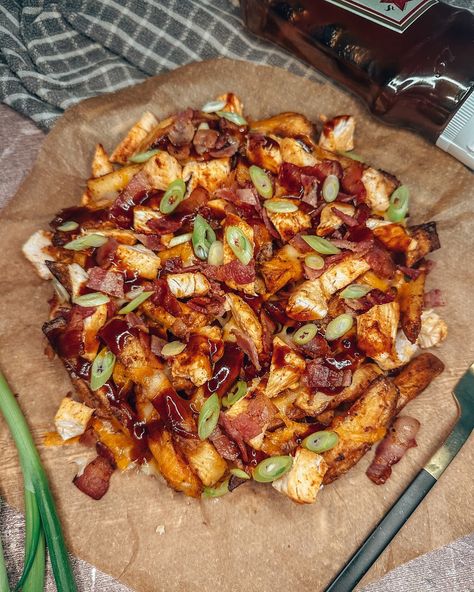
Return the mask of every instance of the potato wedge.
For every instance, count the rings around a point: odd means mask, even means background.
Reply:
[[[393,382],[400,392],[394,415],[398,414],[406,404],[417,396],[428,387],[432,380],[444,370],[444,365],[442,361],[434,355],[425,351],[409,362],[393,380]]]
[[[108,207],[113,203],[120,193],[128,184],[131,180],[141,169],[143,165],[137,164],[124,167],[110,173],[97,178],[89,179],[87,183],[87,190],[83,202],[84,205],[89,205],[93,207]]]
[[[404,283],[401,287],[398,294],[398,298],[400,309],[400,318],[401,326],[405,335],[411,343],[415,343],[420,333],[422,323],[421,319],[424,303],[424,294],[426,274],[423,271],[417,278]]]
[[[410,227],[409,226],[408,230],[411,237],[417,242],[411,246],[406,255],[406,264],[410,267],[428,254],[440,248],[440,243],[437,231],[436,222],[430,222]]]
[[[292,112],[285,112],[267,119],[255,121],[251,122],[251,131],[261,133],[267,135],[273,134],[279,136],[296,138],[300,136],[307,136],[311,137],[313,134],[313,126],[307,118],[300,114]]]
[[[125,137],[117,146],[110,157],[110,161],[125,165],[129,159],[137,150],[137,149],[150,132],[158,126],[158,121],[152,113],[147,111],[140,118],[130,129]]]
[[[112,162],[110,161],[107,153],[102,145],[103,144],[97,144],[95,150],[91,167],[92,178],[97,178],[113,172],[114,168]]]

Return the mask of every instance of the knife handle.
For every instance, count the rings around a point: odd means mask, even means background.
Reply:
[[[438,480],[423,468],[401,495],[389,511],[377,525],[362,545],[326,589],[325,592],[351,592],[398,532],[436,482]]]

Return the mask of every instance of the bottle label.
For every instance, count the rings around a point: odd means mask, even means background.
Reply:
[[[398,33],[402,33],[420,17],[425,11],[438,2],[438,0],[325,0],[328,2],[381,25]]]

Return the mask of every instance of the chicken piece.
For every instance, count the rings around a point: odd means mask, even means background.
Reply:
[[[50,261],[47,265],[51,273],[61,284],[67,291],[72,299],[80,295],[82,288],[88,279],[88,274],[81,266],[76,263],[68,264]]]
[[[209,487],[215,485],[223,476],[227,470],[227,464],[223,458],[218,454],[214,446],[208,440],[202,441],[194,439],[188,438],[176,437],[179,447],[184,454],[187,461],[204,485]]]
[[[85,431],[92,416],[94,409],[73,400],[68,397],[62,399],[54,419],[56,430],[64,441],[82,435]]]
[[[268,209],[266,211],[270,220],[284,241],[288,241],[300,232],[311,227],[311,217],[300,209],[292,212],[275,212]],[[279,198],[278,202],[283,202],[300,206],[300,200],[288,199],[283,199]],[[270,199],[265,202],[269,204],[277,200]]]
[[[264,453],[273,456],[291,454],[298,446],[297,442],[308,432],[308,425],[303,423],[298,423],[294,421],[290,421],[285,417],[285,424],[283,427],[276,429],[270,429],[265,433],[262,444],[260,448]]]
[[[418,337],[417,344],[424,349],[440,345],[440,343],[446,339],[448,331],[447,325],[444,320],[439,317],[439,315],[432,310],[424,310],[421,315],[421,329]]]
[[[387,220],[380,218],[368,218],[366,222],[366,226],[370,229],[373,230],[381,228],[385,226],[390,226],[394,224],[389,220]]]
[[[363,395],[352,405],[347,414],[340,416],[336,416],[329,428],[338,434],[339,440],[335,447],[322,454],[328,466],[323,483],[330,483],[353,467],[371,447],[374,443],[382,439],[385,435],[396,408],[398,397],[398,389],[388,378],[381,376],[374,381]]]
[[[184,338],[188,333],[193,332],[207,325],[208,319],[204,314],[194,311],[184,303],[180,301],[180,314],[178,318],[165,310],[162,306],[158,306],[148,300],[141,305],[141,310],[147,317],[152,325],[155,323],[161,327],[170,331],[179,338]]]
[[[430,222],[419,225],[410,227],[408,229],[410,235],[414,241],[406,254],[406,265],[411,267],[421,259],[431,252],[440,248],[440,241],[437,233],[436,222]]]
[[[444,364],[437,357],[430,353],[424,352],[409,362],[393,380],[393,382],[399,391],[399,395],[394,416],[398,415],[405,405],[427,388],[434,378],[440,374],[444,369]]]
[[[133,226],[135,231],[139,233],[146,234],[155,234],[155,232],[149,225],[148,227],[148,222],[152,220],[162,220],[166,218],[166,215],[162,214],[160,211],[149,207],[139,205],[134,207],[133,212]]]
[[[299,281],[303,275],[303,268],[298,256],[298,252],[290,244],[283,246],[270,260],[262,262],[260,270],[265,282],[268,294],[274,294],[283,288],[287,283]]]
[[[298,389],[286,389],[278,394],[278,395],[272,398],[272,402],[277,408],[281,415],[294,419],[293,415],[299,417],[302,415],[299,410],[294,407],[296,400],[298,396]]]
[[[402,253],[406,253],[416,245],[416,241],[410,237],[403,226],[399,224],[384,224],[374,228],[374,236],[389,250]]]
[[[273,340],[273,351],[269,375],[265,393],[270,398],[274,397],[284,390],[296,384],[299,380],[305,369],[305,362],[303,357],[293,350],[283,341],[276,335]]]
[[[395,368],[401,365],[396,356],[395,349],[395,343],[399,319],[399,306],[397,302],[392,302],[373,306],[369,311],[357,317],[357,345],[365,354],[375,360],[382,369],[387,370]]]
[[[137,243],[137,239],[131,230],[124,229],[118,228],[109,228],[104,225],[103,226],[87,229],[82,230],[82,234],[85,235],[96,234],[117,240],[117,242],[129,245],[133,245]]]
[[[177,160],[167,152],[161,150],[159,153],[151,157],[145,164],[143,168],[143,173],[148,183],[152,188],[165,191],[168,187],[170,183],[178,179],[181,179],[183,171],[181,166]]]
[[[102,144],[97,144],[95,150],[91,167],[92,177],[97,178],[102,176],[113,172],[114,168]]]
[[[251,226],[244,220],[235,214],[228,213],[223,223],[224,228],[223,247],[224,254],[223,261],[224,265],[238,259],[237,258],[234,253],[227,240],[225,230],[230,226],[237,226],[249,241],[252,251],[255,252],[254,232]],[[230,276],[225,282],[229,288],[238,291],[242,291],[247,294],[255,295],[255,282],[251,282],[244,284],[236,283]]]
[[[209,341],[205,336],[197,334],[192,334],[186,347],[180,354],[172,356],[169,360],[173,377],[178,378],[187,378],[196,386],[201,386],[207,382],[212,376],[212,366],[210,356],[210,345]]]
[[[329,268],[318,278],[323,292],[327,298],[345,287],[370,268],[367,262],[356,255],[352,254],[346,257],[342,260]]]
[[[304,448],[299,448],[295,454],[292,467],[287,473],[280,478],[272,482],[272,486],[278,491],[286,495],[292,500],[298,503],[314,503],[328,468],[324,458],[320,455]]]
[[[218,96],[216,99],[218,101],[225,101],[226,105],[222,109],[222,111],[233,112],[243,116],[243,104],[239,97],[233,93],[229,92]]]
[[[110,158],[111,161],[121,164],[126,164],[129,159],[137,152],[137,149],[149,133],[158,126],[158,121],[154,115],[150,112],[145,112],[135,124],[130,129],[127,134],[114,150]]]
[[[97,178],[89,179],[87,183],[87,189],[82,201],[83,205],[88,205],[95,208],[101,208],[110,206],[115,200],[119,194],[129,183],[132,179],[142,168],[141,164],[126,166],[117,170]]]
[[[263,350],[263,332],[261,324],[256,314],[250,306],[241,298],[235,294],[231,293],[226,293],[226,302],[230,309],[234,321],[238,329],[250,338],[254,344],[258,354],[261,354]]]
[[[315,417],[324,411],[329,405],[333,397],[322,392],[318,391],[313,394],[308,388],[300,388],[296,404],[306,415]]]
[[[369,167],[364,170],[361,180],[366,190],[365,202],[374,210],[378,212],[385,212],[388,208],[390,204],[390,196],[397,187],[398,183],[395,178],[387,173],[378,170],[371,167]]]
[[[423,271],[417,278],[403,283],[398,293],[398,300],[400,308],[400,320],[403,331],[411,343],[415,343],[420,332],[422,323],[421,319],[424,303],[424,292],[426,275]]]
[[[199,186],[205,189],[211,194],[224,184],[230,173],[230,158],[219,158],[204,162],[200,162],[192,161],[187,163],[183,169],[183,179],[187,184],[186,196],[189,196],[194,189]]]
[[[256,165],[277,175],[282,162],[282,158],[278,142],[273,137],[250,134],[247,139],[246,148],[246,156],[250,164]]]
[[[301,136],[306,136],[311,137],[313,134],[313,126],[307,118],[301,114],[290,112],[284,112],[267,119],[255,121],[251,122],[251,131],[261,133],[265,135],[275,135],[285,137],[292,137],[297,138]]]
[[[355,208],[351,204],[341,203],[338,202],[329,204],[323,207],[320,218],[320,222],[315,233],[319,236],[323,237],[330,234],[339,228],[343,223],[342,219],[333,212],[334,207],[335,208],[352,217],[355,212]]]
[[[319,162],[312,153],[308,151],[305,144],[298,139],[286,137],[286,138],[274,136],[274,139],[279,143],[282,160],[300,167],[313,166]]]
[[[103,304],[96,307],[94,313],[83,320],[83,327],[82,336],[83,350],[82,357],[91,362],[93,361],[97,354],[99,346],[98,334],[100,330],[105,324],[107,320],[107,304]]]
[[[152,251],[141,245],[130,246],[121,244],[117,248],[115,254],[115,258],[119,266],[145,279],[155,279],[161,266],[160,258]]]
[[[196,272],[190,272],[186,273],[170,274],[166,276],[166,280],[171,293],[178,298],[188,298],[194,296],[201,296],[208,293],[211,287],[209,281],[202,273]]]
[[[243,440],[253,448],[259,451],[263,444],[266,431],[278,412],[270,399],[257,389],[250,388],[246,396],[241,399],[221,415],[226,432],[235,440]]]
[[[30,236],[28,240],[22,245],[22,251],[27,260],[33,265],[40,278],[46,280],[51,279],[51,274],[45,262],[54,260],[54,257],[48,253],[48,248],[52,246],[51,237],[52,239],[52,233],[44,230],[39,230]]]
[[[160,250],[159,255],[160,259],[163,264],[168,260],[172,258],[179,257],[183,262],[184,267],[192,265],[196,262],[196,260],[192,246],[190,241],[172,247],[161,251]]]
[[[319,145],[325,149],[334,152],[342,152],[354,150],[355,117],[347,115],[340,115],[329,120],[324,123],[319,141]]]

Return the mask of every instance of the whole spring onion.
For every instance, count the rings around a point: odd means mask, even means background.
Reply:
[[[263,169],[255,165],[249,166],[249,173],[251,180],[257,191],[263,198],[267,199],[272,197],[273,193],[273,189],[271,179]]]
[[[327,451],[331,449],[338,443],[339,439],[338,434],[332,431],[318,431],[308,436],[302,441],[302,445],[309,450],[314,452],[319,453]]]
[[[168,247],[173,247],[182,244],[191,240],[192,238],[192,233],[186,233],[184,234],[175,236],[171,238],[168,244]]]
[[[79,227],[78,223],[74,221],[68,221],[57,227],[57,230],[64,232],[68,232],[74,230]]]
[[[236,226],[228,226],[225,231],[225,235],[227,242],[235,255],[239,259],[242,264],[247,265],[253,257],[253,247],[241,229]]]
[[[171,357],[179,354],[183,352],[186,347],[186,344],[179,341],[173,341],[164,345],[161,351],[161,355],[165,357]]]
[[[203,491],[202,496],[206,498],[213,498],[220,497],[228,493],[229,493],[228,484],[229,486],[229,480],[228,478],[221,483],[221,484],[216,487],[204,487]]]
[[[353,317],[349,314],[344,313],[338,316],[331,321],[329,323],[326,328],[325,335],[326,340],[333,341],[341,337],[351,329],[353,325]]]
[[[264,208],[271,212],[278,213],[290,213],[294,212],[298,210],[298,206],[294,203],[288,200],[280,199],[272,199],[264,203]]]
[[[206,103],[202,108],[201,106],[201,111],[205,113],[212,113],[221,111],[226,105],[226,101],[224,100],[217,100],[213,101],[210,101]]]
[[[230,471],[231,474],[241,479],[249,480],[250,478],[250,476],[243,470],[239,468],[232,468]]]
[[[152,150],[136,154],[129,159],[129,162],[133,163],[137,163],[137,164],[146,162],[147,161],[153,156],[159,153],[161,151],[157,149]]]
[[[370,286],[359,284],[351,284],[344,289],[340,294],[341,297],[345,299],[358,299],[364,296],[371,290]]]
[[[321,269],[323,268],[325,264],[324,260],[321,256],[313,254],[309,255],[307,255],[304,260],[306,266],[307,266],[312,269],[317,270]]]
[[[112,376],[116,360],[116,356],[111,351],[104,347],[97,355],[92,363],[91,372],[91,377],[90,386],[93,391],[97,390],[105,384],[109,379]]]
[[[7,592],[10,592],[10,589],[7,574],[2,543],[0,537],[0,590]]]
[[[64,247],[65,249],[79,251],[89,248],[94,247],[100,247],[108,241],[108,238],[102,235],[93,233],[79,237],[65,244]]]
[[[132,300],[118,311],[118,314],[127,314],[133,311],[150,297],[153,293],[153,291],[143,291],[139,294]]]
[[[222,265],[224,258],[224,251],[222,242],[218,240],[214,241],[209,249],[208,258],[208,263],[215,266]]]
[[[336,199],[339,192],[340,185],[338,177],[335,175],[331,174],[326,177],[323,183],[322,188],[322,194],[325,201],[329,203],[334,201]]]
[[[0,372],[0,410],[9,428],[17,448],[24,479],[25,489],[28,493],[25,501],[26,519],[29,523],[26,529],[27,535],[26,544],[28,564],[30,554],[34,555],[28,575],[23,579],[28,583],[23,586],[23,590],[42,590],[44,586],[44,555],[43,532],[46,539],[57,589],[63,592],[77,592],[65,543],[54,502],[44,470],[27,424],[16,399],[3,376]],[[40,535],[36,535],[37,529],[36,524],[40,524]],[[7,586],[0,590],[9,590]]]
[[[317,334],[317,329],[316,325],[312,323],[308,323],[299,328],[293,335],[293,341],[298,345],[303,345],[310,342]]]
[[[281,477],[292,468],[293,460],[291,456],[272,456],[261,461],[255,468],[253,474],[253,479],[258,482],[265,483],[271,482]]]
[[[389,207],[387,211],[387,217],[393,222],[401,222],[406,216],[408,212],[409,204],[409,191],[407,187],[401,184],[392,194],[390,198],[390,203]]]
[[[73,299],[73,303],[83,307],[90,307],[97,306],[108,303],[110,300],[109,296],[100,292],[95,292],[87,294],[77,297]]]
[[[237,381],[230,391],[222,398],[222,404],[226,407],[230,407],[243,398],[246,394],[248,389],[246,381],[239,380],[241,381]]]
[[[319,253],[328,255],[340,253],[340,249],[334,245],[328,240],[318,236],[312,235],[302,235],[303,240],[312,248]]]
[[[220,401],[217,393],[214,393],[206,400],[201,409],[198,421],[198,435],[201,440],[205,440],[210,435],[217,425],[220,411]]]
[[[220,117],[224,118],[233,123],[236,125],[240,126],[247,125],[247,123],[246,119],[242,116],[238,114],[233,112],[223,111],[220,110],[215,113]]]
[[[199,213],[195,218],[192,236],[193,251],[197,257],[202,260],[206,260],[208,256],[210,247],[216,241],[216,235],[213,229],[203,217]]]
[[[159,206],[161,213],[166,214],[173,212],[176,208],[184,199],[185,194],[186,190],[186,185],[182,179],[177,179],[169,184],[160,202],[160,206]]]

